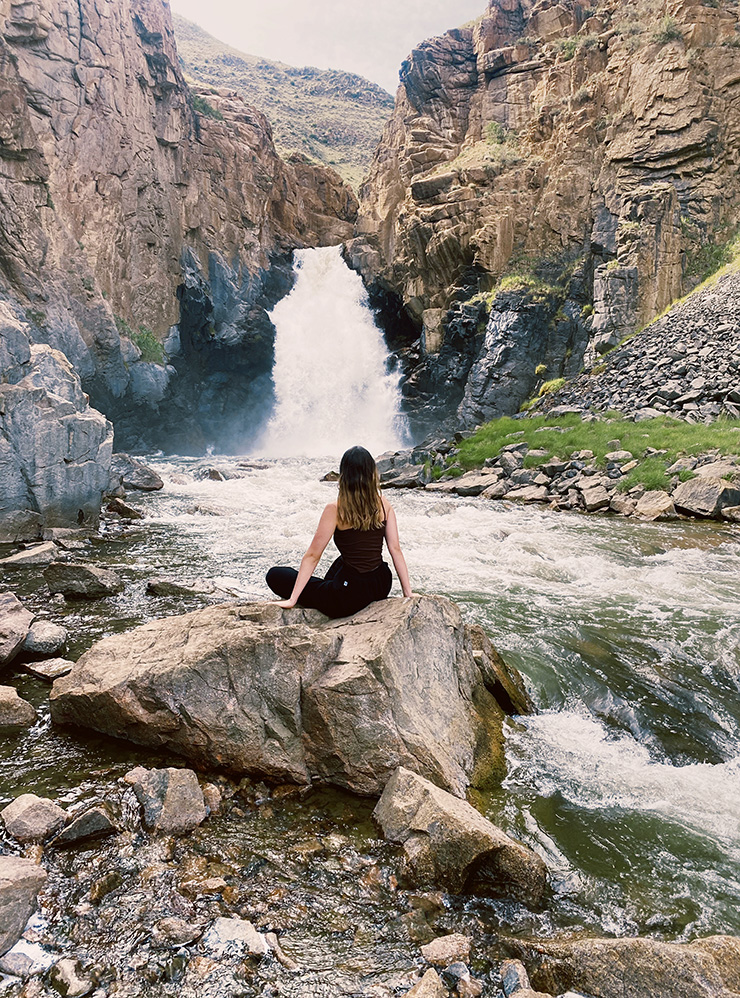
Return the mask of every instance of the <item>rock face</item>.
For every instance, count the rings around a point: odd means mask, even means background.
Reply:
[[[109,0],[102,8],[92,0],[82,0],[72,17],[62,0],[49,0],[27,7],[1,0],[0,74],[4,96],[0,162],[1,292],[14,315],[30,323],[33,339],[65,353],[97,407],[116,422],[120,444],[152,442],[178,430],[178,442],[203,447],[210,433],[239,397],[223,386],[225,370],[257,379],[272,366],[272,329],[265,311],[284,291],[289,272],[287,257],[294,247],[332,243],[352,232],[353,205],[341,196],[341,180],[327,168],[293,167],[277,157],[266,118],[232,92],[194,94],[184,82],[174,41],[169,6],[154,0]]]
[[[727,241],[734,225],[739,187],[733,163],[740,142],[734,126],[734,91],[740,72],[740,53],[734,43],[739,12],[729,0],[707,6],[696,0],[641,4],[601,0],[492,0],[479,22],[422,43],[404,63],[394,111],[362,191],[356,238],[348,247],[348,257],[366,279],[401,302],[421,338],[405,355],[408,401],[417,407],[451,393],[437,413],[455,410],[469,423],[516,411],[543,381],[571,375],[654,316],[701,278],[701,246]]]
[[[32,330],[15,319],[6,305],[0,301],[0,376],[5,383],[0,384],[0,542],[37,538],[43,528],[76,525],[97,526],[102,493],[107,486],[114,430],[104,416],[90,407],[79,378],[64,355],[46,345],[36,345],[31,342]]]
[[[556,995],[570,989],[596,996],[620,995],[626,998],[642,998],[646,995],[667,996],[674,998],[729,998],[740,990],[740,938],[727,936],[713,936],[688,944],[665,943],[650,939],[593,939],[535,944],[523,943],[513,947],[525,962],[534,987]]]
[[[126,634],[105,638],[79,659],[71,673],[54,684],[51,699],[53,721],[80,725],[145,744],[170,748],[203,767],[221,767],[274,780],[306,783],[313,779],[377,796],[399,764],[416,769],[456,795],[463,795],[468,784],[486,782],[503,773],[502,710],[490,689],[496,687],[485,650],[474,652],[471,636],[455,604],[436,596],[381,600],[347,620],[329,621],[315,611],[282,611],[276,606],[251,604],[216,607],[147,624]]]
[[[20,937],[28,919],[35,908],[37,895],[46,882],[46,872],[39,866],[29,860],[13,856],[0,856],[0,955],[6,953]]]
[[[535,905],[542,903],[547,883],[547,872],[544,862],[531,850],[513,840],[466,802],[452,796],[419,775],[400,767],[389,781],[374,811],[374,816],[387,839],[403,845],[407,875],[418,884],[439,886],[455,893],[481,893],[497,897],[513,897]]]

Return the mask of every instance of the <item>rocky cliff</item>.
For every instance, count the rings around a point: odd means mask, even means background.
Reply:
[[[47,344],[67,355],[95,405],[115,421],[118,447],[155,446],[196,450],[211,442],[223,443],[235,425],[245,436],[264,399],[272,358],[272,329],[265,311],[284,291],[291,277],[287,258],[294,247],[338,243],[350,233],[357,202],[332,170],[282,162],[276,153],[265,117],[233,93],[195,94],[186,86],[179,67],[168,4],[157,0],[35,0],[29,4],[1,0],[0,19],[0,295],[34,342]]]
[[[419,340],[406,330],[407,400],[418,408],[431,403],[431,418],[452,413],[469,424],[516,410],[544,380],[571,375],[649,320],[695,284],[712,262],[712,251],[733,235],[738,221],[740,187],[736,166],[740,149],[740,37],[735,3],[692,0],[493,0],[478,23],[424,43],[404,62],[396,105],[362,192],[356,239],[349,245],[348,257],[382,298],[399,298]]]

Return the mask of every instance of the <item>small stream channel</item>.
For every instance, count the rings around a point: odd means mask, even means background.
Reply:
[[[141,832],[135,800],[120,778],[134,765],[161,766],[178,761],[96,735],[53,729],[48,721],[48,686],[16,669],[3,676],[39,708],[40,720],[30,732],[0,745],[0,805],[29,790],[74,808],[101,798],[113,804],[124,833],[97,847],[48,855],[49,880],[35,932],[48,953],[76,955],[99,973],[101,995],[401,995],[420,966],[419,943],[446,931],[466,931],[475,939],[475,972],[496,995],[496,939],[501,935],[548,935],[574,926],[612,935],[646,934],[680,941],[719,932],[740,933],[740,533],[737,528],[699,523],[639,524],[612,517],[559,514],[528,507],[406,492],[392,495],[415,590],[449,595],[487,629],[500,652],[523,672],[540,713],[510,722],[507,732],[508,777],[499,793],[475,801],[493,820],[543,854],[553,873],[553,896],[545,911],[534,913],[517,904],[408,892],[396,884],[397,854],[378,839],[370,819],[373,802],[324,788],[307,791],[231,783],[212,774],[225,796],[223,810],[185,840],[158,839]],[[69,628],[72,659],[103,634],[206,604],[210,598],[162,599],[146,596],[146,581],[154,576],[229,578],[237,589],[268,599],[263,574],[272,563],[297,563],[335,486],[318,481],[332,463],[320,459],[249,460],[211,458],[211,464],[244,477],[223,481],[203,480],[204,461],[151,459],[167,484],[161,493],[129,497],[147,513],[146,521],[123,532],[114,525],[92,551],[91,559],[120,573],[127,583],[123,595],[91,604],[50,602],[37,572],[28,570],[1,581],[34,609]],[[302,968],[293,975],[270,959],[254,966],[235,960],[214,960],[200,945],[164,945],[154,930],[159,918],[173,915],[204,926],[215,916],[234,912],[280,934],[282,947]],[[20,983],[7,979],[7,994],[20,995]]]

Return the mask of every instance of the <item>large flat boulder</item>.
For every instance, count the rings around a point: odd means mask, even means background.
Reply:
[[[455,893],[468,893],[499,897],[511,897],[536,905],[543,901],[547,885],[547,869],[542,859],[529,848],[513,840],[466,801],[453,796],[414,772],[400,767],[389,780],[373,814],[387,840],[403,845],[406,878],[419,885],[441,887]]]
[[[556,995],[569,989],[599,998],[644,998],[649,995],[655,998],[732,998],[740,992],[740,938],[731,936],[712,936],[687,944],[669,943],[647,938],[626,938],[622,939],[588,938],[556,942],[510,941],[508,945],[525,963],[534,987]]]
[[[349,619],[330,621],[316,611],[284,610],[268,603],[221,606],[151,622],[125,634],[106,637],[81,657],[69,675],[55,682],[51,696],[52,718],[58,723],[79,725],[140,743],[174,750],[200,767],[222,767],[232,772],[306,784],[312,779],[378,796],[398,765],[414,769],[458,796],[471,784],[482,785],[503,775],[502,709],[494,696],[496,670],[486,658],[486,648],[475,648],[458,606],[440,596],[378,601]]]
[[[7,952],[19,939],[31,914],[35,908],[38,893],[44,885],[47,877],[46,872],[32,861],[14,856],[0,856],[0,956]]]

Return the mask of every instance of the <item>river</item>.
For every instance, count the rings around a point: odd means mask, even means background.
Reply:
[[[249,977],[215,976],[212,994],[389,995],[408,987],[409,972],[419,966],[418,943],[442,931],[469,931],[482,945],[501,932],[540,936],[579,926],[608,935],[648,934],[675,941],[740,929],[740,530],[710,523],[640,523],[615,517],[557,513],[535,507],[409,491],[391,493],[414,590],[445,595],[460,603],[468,620],[482,623],[503,656],[522,671],[539,713],[511,720],[506,726],[508,774],[500,792],[474,800],[494,821],[541,853],[552,871],[553,896],[543,913],[505,902],[457,899],[419,901],[394,887],[395,853],[377,839],[369,818],[373,803],[328,789],[277,797],[267,787],[222,783],[226,806],[182,844],[161,844],[140,834],[130,793],[120,779],[132,766],[177,763],[136,747],[49,725],[46,685],[19,671],[10,678],[40,712],[32,731],[0,745],[0,804],[26,791],[47,794],[72,809],[104,796],[115,808],[124,831],[124,842],[50,860],[50,882],[36,931],[46,951],[86,953],[119,995],[204,995],[187,951],[164,957],[151,940],[151,924],[173,912],[200,923],[234,910],[282,933],[283,947],[302,965],[304,990],[278,982],[279,969],[264,965]],[[128,497],[148,514],[144,524],[121,530],[114,525],[97,541],[92,558],[122,574],[127,590],[118,597],[92,604],[50,603],[33,570],[5,580],[30,605],[66,625],[73,659],[100,636],[160,616],[208,604],[209,597],[157,599],[145,594],[152,576],[219,578],[243,597],[269,599],[263,576],[272,564],[297,564],[335,487],[321,480],[346,444],[362,442],[372,414],[374,443],[403,441],[395,375],[376,358],[366,400],[386,392],[383,406],[351,409],[334,430],[320,409],[321,384],[306,352],[284,397],[289,407],[298,395],[307,403],[300,421],[314,457],[284,457],[293,421],[284,408],[250,457],[195,459],[153,456],[147,460],[166,480],[162,492]],[[106,874],[129,870],[107,901],[90,904],[90,892]],[[188,888],[188,883],[223,877],[230,899]],[[364,308],[357,286],[346,284],[346,307]],[[218,481],[206,477],[209,466],[236,477]],[[480,963],[475,972],[493,982],[491,967]],[[311,318],[316,336],[321,332],[321,310]],[[335,260],[322,261],[331,278]]]

